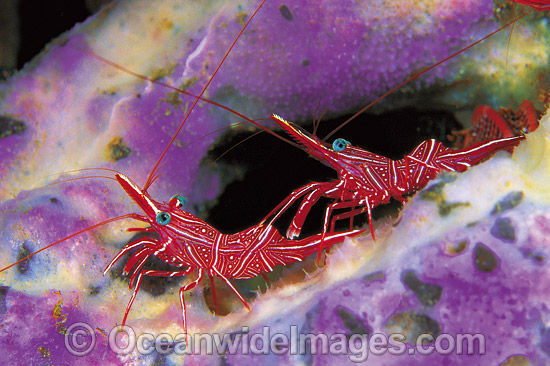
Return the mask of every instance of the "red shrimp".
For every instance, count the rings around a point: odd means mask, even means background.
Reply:
[[[296,189],[264,219],[276,218],[289,207],[298,201],[302,200],[287,233],[288,238],[299,237],[303,224],[312,208],[322,196],[334,201],[326,208],[323,230],[324,234],[332,232],[336,221],[349,217],[351,227],[353,217],[367,211],[371,235],[375,241],[372,217],[372,209],[380,204],[388,203],[391,197],[404,202],[403,196],[421,189],[441,171],[454,171],[461,172],[485,159],[493,153],[502,149],[512,151],[524,138],[523,133],[532,131],[538,127],[532,104],[523,103],[519,113],[529,116],[516,132],[483,136],[471,146],[458,150],[453,150],[432,139],[421,143],[409,154],[402,159],[396,161],[361,149],[340,138],[335,140],[332,146],[322,142],[359,115],[397,89],[431,69],[448,60],[450,56],[423,71],[412,76],[356,113],[326,136],[322,141],[275,114],[271,116],[309,155],[336,170],[339,178],[330,182],[315,182]],[[452,55],[452,57],[474,46],[514,23],[524,15],[511,21],[485,37]],[[333,216],[333,211],[339,209],[350,209],[350,211]],[[321,245],[318,254],[319,262],[323,249]],[[490,122],[489,127],[494,128],[494,122]],[[480,118],[479,111],[475,118]]]
[[[185,250],[176,246],[163,246],[162,234],[170,233],[175,238],[174,232],[188,226],[188,222],[193,222],[192,228],[207,228],[207,224],[180,210],[178,197],[168,203],[158,203],[149,197],[147,190],[155,180],[155,174],[164,155],[173,142],[198,100],[202,98],[205,87],[189,111],[186,117],[150,173],[143,189],[139,188],[121,173],[116,173],[115,178],[129,196],[145,210],[146,215],[129,214],[100,223],[78,232],[66,238],[49,245],[44,250],[69,238],[112,221],[124,218],[132,218],[143,222],[147,222],[153,227],[149,229],[136,229],[147,232],[156,231],[161,235],[161,239],[146,238],[127,245],[113,260],[106,270],[124,254],[133,249],[138,250],[130,256],[125,269],[130,273],[131,283],[135,287],[124,317],[125,320],[133,301],[138,291],[142,276],[178,276],[197,271],[198,279],[180,290],[180,299],[185,327],[185,314],[183,292],[194,287],[205,273],[213,276],[218,275],[231,286],[226,280],[230,278],[245,278],[255,271],[254,266],[247,267],[250,273],[236,273],[226,270],[222,271],[218,266],[211,265],[215,259],[223,257],[225,252],[206,248],[210,256],[210,264],[200,263],[198,257],[194,258],[198,261],[191,261],[189,255]],[[270,249],[282,247],[294,250],[294,258],[288,260],[300,260],[303,256],[313,253],[312,248],[319,245],[319,235],[299,241],[285,239],[273,230],[272,225],[273,220],[268,223],[258,224],[242,232],[231,235],[222,234],[210,227],[210,232],[218,241],[201,237],[205,242],[210,243],[211,247],[219,244],[219,240],[240,240],[251,237],[253,233],[272,234],[272,240],[263,240],[256,242],[257,247],[266,248],[267,252],[253,251],[251,247],[241,246],[235,249],[245,256],[240,263],[245,266],[249,265],[248,259],[257,256],[267,256]],[[178,270],[182,267],[190,267],[185,270],[172,272],[152,271],[146,271],[142,270],[144,264],[151,255],[157,256],[168,263],[176,266]],[[354,235],[359,232],[351,230],[349,232],[336,234],[323,232],[325,246],[333,245],[332,241],[342,237],[346,234]],[[156,214],[161,212],[168,213],[174,222],[163,225],[158,223]],[[224,259],[217,262],[229,266],[231,259]],[[275,260],[273,255],[267,259],[265,263]],[[161,215],[160,219],[163,223],[167,216]],[[155,212],[154,216],[149,215],[147,210]],[[279,211],[274,211],[275,216],[279,216]],[[269,267],[263,267],[263,271],[269,270]],[[174,220],[174,214],[178,219]]]
[[[510,0],[508,1],[514,2],[528,6],[538,11],[545,11],[550,10],[550,1],[546,0]]]
[[[116,173],[115,179],[132,200],[141,208],[144,214],[129,214],[96,224],[49,245],[4,268],[0,269],[0,273],[57,244],[89,230],[117,220],[129,218],[149,224],[149,228],[131,228],[127,230],[159,235],[158,239],[152,236],[145,236],[127,244],[112,260],[105,269],[104,274],[126,254],[130,254],[123,271],[130,276],[130,287],[133,291],[122,320],[124,326],[133,303],[139,290],[143,276],[179,277],[197,273],[196,279],[180,288],[179,295],[182,312],[182,323],[184,331],[187,335],[186,311],[184,293],[194,288],[202,279],[205,274],[209,276],[211,281],[215,277],[221,278],[239,298],[246,308],[250,310],[249,306],[228,279],[247,279],[273,271],[275,266],[288,264],[299,261],[316,252],[322,240],[326,247],[342,242],[345,237],[359,235],[366,230],[352,230],[325,236],[318,234],[302,240],[290,240],[285,238],[273,227],[272,222],[266,224],[262,222],[236,234],[223,234],[207,223],[182,209],[186,201],[183,196],[175,195],[167,202],[158,202],[151,198],[145,189],[141,189],[127,177],[121,173]],[[177,268],[172,271],[146,270],[142,268],[152,255]],[[216,310],[217,302],[213,282],[211,282]]]
[[[403,196],[420,190],[441,171],[463,172],[496,151],[515,146],[526,137],[522,135],[478,143],[465,149],[457,150],[450,149],[433,139],[422,142],[409,154],[402,159],[394,161],[386,157],[375,154],[354,146],[346,140],[338,137],[331,146],[276,115],[272,115],[273,119],[290,135],[296,140],[309,155],[336,170],[339,178],[330,182],[315,182],[294,190],[289,197],[273,210],[265,219],[275,215],[274,220],[285,210],[303,197],[301,204],[287,232],[287,237],[292,238],[299,236],[304,222],[310,210],[322,196],[334,200],[326,210],[323,233],[333,233],[335,221],[345,218],[350,218],[366,211],[368,215],[371,234],[375,240],[371,211],[377,205],[388,203],[391,197],[404,202]],[[332,217],[332,210],[350,208],[352,210]],[[322,245],[317,256],[320,261]]]
[[[274,267],[300,261],[316,251],[322,240],[330,245],[343,241],[345,237],[359,234],[365,230],[351,230],[326,237],[319,234],[299,241],[286,239],[272,225],[273,221],[266,224],[262,222],[243,231],[233,234],[223,234],[205,222],[181,209],[186,199],[178,195],[173,196],[168,203],[155,201],[146,191],[157,178],[156,171],[166,153],[175,140],[178,134],[241,34],[260,9],[264,2],[262,2],[250,17],[201,91],[188,111],[184,119],[151,170],[143,189],[141,189],[127,177],[118,171],[115,175],[115,179],[127,194],[143,211],[144,215],[132,213],[110,219],[87,228],[55,242],[0,270],[1,273],[37,254],[68,239],[92,229],[114,221],[129,218],[149,224],[149,228],[132,228],[127,230],[149,233],[157,233],[159,237],[146,236],[126,245],[107,266],[104,273],[126,254],[131,253],[123,271],[130,276],[130,289],[134,288],[123,318],[122,325],[124,325],[135,298],[139,290],[143,276],[179,277],[197,273],[196,279],[180,288],[179,295],[182,312],[183,329],[187,334],[187,326],[184,293],[197,285],[206,273],[210,277],[216,309],[217,303],[212,277],[220,277],[249,309],[248,305],[228,279],[246,279],[272,271]],[[143,266],[153,256],[176,268],[172,271],[144,270]]]
[[[180,288],[179,295],[182,309],[183,329],[187,335],[187,326],[184,293],[194,288],[206,273],[210,278],[219,277],[227,284],[245,306],[250,309],[248,305],[228,279],[246,279],[272,271],[275,266],[301,261],[306,257],[316,252],[322,240],[329,246],[342,241],[347,236],[360,235],[364,230],[347,231],[324,237],[320,234],[298,241],[286,239],[272,226],[272,222],[265,224],[261,223],[236,234],[223,234],[207,223],[181,209],[186,200],[181,196],[173,196],[168,203],[160,203],[152,199],[145,190],[141,189],[122,174],[116,174],[115,178],[124,190],[138,205],[146,215],[133,215],[132,218],[150,224],[150,229],[130,229],[134,231],[154,232],[159,234],[159,239],[147,236],[128,244],[107,266],[105,273],[125,254],[135,250],[126,263],[124,272],[130,274],[130,288],[135,287],[122,321],[123,326],[139,289],[143,276],[186,276],[196,271],[198,277],[190,283]],[[173,271],[142,270],[142,266],[152,255],[177,268]]]

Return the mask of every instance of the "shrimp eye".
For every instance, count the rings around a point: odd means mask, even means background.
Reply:
[[[333,145],[333,150],[339,152],[344,150],[347,146],[351,144],[350,142],[342,138],[337,138],[339,139],[334,140]]]
[[[180,195],[175,195],[170,198],[169,205],[174,207],[179,208],[185,205],[186,203],[186,198]]]
[[[167,212],[160,211],[156,216],[156,222],[161,225],[166,225],[170,223],[171,219],[171,215]]]

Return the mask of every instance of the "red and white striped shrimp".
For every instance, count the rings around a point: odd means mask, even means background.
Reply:
[[[299,236],[303,224],[311,209],[322,196],[334,200],[326,210],[323,233],[333,233],[336,220],[353,217],[364,212],[368,213],[370,231],[374,241],[375,237],[373,226],[372,209],[378,205],[388,203],[392,197],[404,203],[405,196],[423,188],[442,171],[462,172],[500,150],[512,149],[525,139],[523,135],[483,141],[463,149],[457,150],[450,149],[434,139],[424,141],[402,159],[394,160],[351,145],[346,139],[337,138],[332,145],[325,144],[315,136],[310,135],[277,115],[272,115],[273,119],[291,136],[295,139],[310,156],[338,171],[338,179],[327,182],[314,182],[293,191],[288,198],[273,210],[266,218],[272,217],[276,219],[290,206],[299,200],[302,200],[286,234],[291,239]],[[339,209],[350,209],[347,212],[333,216],[333,211]],[[320,245],[318,255],[319,262],[323,246]]]
[[[233,234],[223,234],[210,225],[189,213],[182,210],[184,199],[180,196],[175,196],[167,203],[158,203],[128,178],[121,174],[117,174],[116,179],[129,196],[135,201],[145,214],[131,216],[136,220],[144,222],[152,227],[145,232],[157,232],[161,238],[143,237],[129,244],[106,266],[105,273],[124,255],[135,249],[125,266],[125,272],[130,274],[130,288],[134,287],[133,293],[126,310],[122,324],[124,325],[131,307],[140,287],[143,276],[186,276],[197,271],[197,279],[179,289],[179,296],[182,308],[183,330],[187,334],[186,310],[184,293],[194,288],[202,279],[204,274],[212,278],[219,277],[226,283],[248,309],[248,304],[228,279],[247,279],[273,271],[275,266],[288,264],[299,261],[316,252],[322,240],[329,246],[342,241],[345,237],[360,234],[362,230],[349,231],[330,235],[325,238],[320,234],[298,241],[289,240],[284,237],[273,227],[272,223],[255,225],[241,232]],[[177,268],[169,271],[143,270],[143,265],[152,255]],[[215,291],[214,300],[216,304]]]
[[[3,272],[14,266],[21,264],[39,253],[99,226],[123,219],[133,219],[152,225],[148,229],[134,228],[128,230],[159,234],[159,238],[148,236],[135,240],[118,253],[105,270],[106,273],[124,254],[130,253],[130,257],[124,268],[124,273],[130,273],[130,288],[134,288],[122,322],[124,324],[140,287],[143,276],[184,277],[196,271],[198,277],[190,283],[180,288],[179,296],[183,314],[183,328],[187,334],[186,310],[184,293],[196,286],[205,274],[211,277],[221,277],[248,309],[247,303],[228,279],[246,279],[272,271],[275,266],[299,261],[315,251],[321,240],[320,235],[298,241],[286,239],[270,224],[261,223],[236,234],[222,234],[214,228],[191,214],[181,210],[185,200],[180,196],[173,196],[169,203],[160,203],[150,197],[147,190],[158,177],[157,170],[163,158],[204,93],[236,41],[235,40],[208,81],[194,101],[173,137],[167,144],[149,173],[143,190],[123,174],[115,173],[115,179],[127,194],[146,214],[127,214],[112,218],[78,231],[14,262],[0,271]],[[151,257],[158,258],[175,268],[171,270],[149,270],[142,268]],[[359,230],[350,230],[333,236],[327,239],[333,244],[342,241],[345,236],[359,234]],[[247,21],[237,39],[263,4],[263,1]],[[216,296],[214,292],[214,302],[217,308]],[[109,169],[99,169],[103,171],[113,171]]]
[[[143,103],[153,86],[148,86],[142,93],[135,92],[135,94],[130,93],[121,100],[117,102],[117,108],[112,110],[105,108],[106,101],[118,93],[123,94],[128,88],[124,86],[119,87],[109,80],[101,90],[104,93],[99,93],[95,104],[87,104],[86,108],[103,117],[111,115],[121,115],[128,120],[124,123],[134,129],[142,131],[150,131],[151,136],[145,135],[155,142],[160,142],[146,147],[142,150],[137,149],[140,139],[130,133],[127,135],[123,134],[123,128],[113,125],[93,126],[88,122],[84,126],[91,130],[102,130],[104,136],[108,136],[107,141],[111,141],[111,137],[119,135],[123,135],[123,140],[133,153],[126,158],[118,160],[117,169],[125,171],[132,171],[132,176],[137,177],[145,176],[149,171],[150,167],[161,151],[165,146],[162,140],[170,137],[173,133],[172,128],[168,133],[163,130],[164,127],[160,122],[168,120],[168,116],[175,121],[170,123],[176,124],[182,119],[178,117],[173,117],[178,113],[182,113],[183,108],[179,108],[163,107],[160,101],[154,113],[147,114],[147,117],[153,116],[153,125],[136,123],[137,119],[136,116],[146,115],[141,109],[137,108],[131,109],[136,105]],[[51,225],[48,224],[53,221],[53,216],[47,216],[48,214],[41,212],[37,213],[32,210],[30,212],[32,217],[37,218],[36,223],[38,227],[41,238],[40,243],[45,244],[45,241],[53,242],[52,236],[58,238],[68,235],[61,232],[68,227],[78,227],[76,222],[79,222],[80,226],[84,226],[93,221],[93,214],[100,212],[98,216],[103,219],[126,208],[119,204],[120,197],[110,192],[105,197],[104,203],[99,203],[97,197],[101,197],[101,193],[108,190],[104,185],[93,186],[85,185],[83,181],[78,181],[79,185],[75,187],[69,184],[64,193],[69,197],[74,198],[73,200],[61,200],[62,205],[68,206],[72,210],[82,210],[86,211],[83,218],[78,214],[71,216],[74,220],[68,220],[66,216],[58,215],[60,222],[64,223],[70,221],[70,224],[54,228],[49,234],[44,234]],[[183,173],[188,167],[192,173],[196,175],[198,168],[198,164],[187,164],[187,156],[176,149],[167,155],[166,168],[171,168],[164,170],[163,180],[157,180],[155,184],[150,188],[155,190],[154,196],[158,197],[169,191],[177,184],[181,183],[184,187],[190,185],[188,178],[183,178]],[[85,153],[85,149],[72,151],[71,147],[78,147],[86,145],[86,139],[76,138],[72,141],[68,142],[64,145],[62,141],[57,144],[53,144],[61,147],[67,159],[73,160],[76,155],[80,160],[74,165],[70,164],[63,168],[58,164],[47,165],[47,169],[37,169],[34,174],[40,176],[48,173],[80,167],[93,166],[99,166],[105,164],[99,163],[95,164],[91,162],[89,154]],[[292,111],[293,114],[302,115],[309,113],[309,106],[310,102],[317,102],[317,96],[310,95],[303,104],[296,109],[289,101],[287,105],[279,103],[269,103],[264,100],[258,112],[254,113],[256,115],[265,115],[276,112],[289,117],[288,111]],[[296,76],[288,70],[277,68],[273,68],[269,71],[276,74],[267,76],[269,80],[260,87],[270,88],[275,91],[279,91],[290,85],[298,91],[301,91],[301,83],[296,83]],[[233,64],[234,69],[229,66],[230,72],[241,77],[246,74],[244,70],[249,70],[251,82],[257,82],[260,86],[262,83],[254,80],[257,72],[254,68],[246,67],[246,63],[237,64]],[[297,53],[297,57],[302,68],[312,66],[325,61],[315,57],[317,55],[310,56]],[[287,14],[284,10],[279,10],[280,4],[275,4],[270,7],[276,10],[275,15],[281,16],[286,21],[298,21],[303,14],[291,6],[287,7],[291,12],[293,20],[289,20],[281,13]],[[189,59],[189,66],[207,74],[208,56],[197,61],[197,59]],[[18,191],[12,188],[19,179],[11,177],[4,186],[3,193],[10,192],[16,193]],[[265,63],[273,63],[277,58],[271,56],[259,55],[257,54],[252,57],[258,59]],[[340,104],[357,104],[364,96],[357,94],[352,97],[356,99]],[[35,196],[23,202],[28,206],[37,205]],[[190,86],[191,90],[196,85],[203,85],[191,76],[189,84],[196,83]],[[17,225],[24,221],[16,220],[10,221],[11,219],[4,221],[11,225]],[[76,259],[85,262],[81,256],[87,254],[85,250],[79,253]],[[185,133],[177,137],[183,140],[182,145],[189,142],[185,140],[187,135]],[[50,153],[43,156],[48,156],[55,155],[56,150],[54,148],[45,151]],[[350,94],[342,90],[342,97],[333,100],[345,99]],[[334,53],[327,61],[333,60],[343,55]],[[19,189],[27,189],[33,185],[27,182]],[[102,248],[101,257],[105,258],[109,251]],[[266,11],[265,18],[274,17],[273,13]],[[174,106],[181,102],[177,97],[172,100]],[[97,276],[97,269],[89,272],[92,276]],[[78,47],[72,47],[72,53],[78,53]],[[336,85],[334,80],[328,80],[327,84],[332,85]],[[53,251],[51,256],[59,256],[60,252]],[[27,251],[34,248],[31,243],[27,245]],[[198,51],[200,48],[195,40],[193,44]],[[204,117],[197,119],[197,123],[204,122]],[[197,80],[205,76],[202,74],[198,73]],[[96,142],[91,144],[94,146],[104,146]],[[63,212],[64,209],[58,208],[55,213]],[[41,166],[41,160],[35,161],[36,165]],[[295,85],[291,85],[288,79],[293,79]],[[239,93],[231,94],[233,98],[237,98]],[[70,77],[76,77],[78,73],[71,74],[69,71]],[[69,252],[68,256],[74,258],[76,255]],[[59,117],[62,113],[54,113],[54,117]],[[23,164],[21,170],[25,170],[28,166]],[[13,237],[9,237],[5,235],[3,238],[13,240]],[[22,242],[15,241],[14,248]],[[41,259],[40,263],[48,264],[48,260],[42,261]],[[87,284],[93,284],[98,283],[90,280]],[[29,230],[32,225],[27,225],[25,230]],[[87,64],[92,64],[94,61],[87,60]],[[161,24],[167,25],[171,21],[167,21]],[[70,89],[65,96],[71,95]],[[120,147],[120,150],[125,151],[120,145],[114,144]],[[71,246],[78,245],[78,242],[74,242]],[[200,32],[196,32],[195,36],[200,36]],[[130,168],[130,164],[136,164],[134,167]],[[196,154],[195,152],[189,152],[189,155]],[[30,271],[34,271],[35,269],[30,266]],[[94,155],[102,156],[102,152]],[[234,72],[234,70],[240,70],[242,72]],[[267,109],[267,113],[260,112]],[[43,207],[47,208],[47,204],[43,204]],[[42,227],[40,222],[45,222]],[[70,65],[64,65],[70,69]],[[108,163],[109,167],[114,163]],[[105,54],[97,51],[100,55]],[[165,91],[162,96],[166,97]],[[66,47],[65,50],[70,49],[70,47]],[[52,206],[56,203],[50,202]],[[13,113],[17,117],[20,115]],[[42,149],[40,153],[45,153]],[[71,46],[70,42],[66,45]],[[356,76],[351,75],[352,79]],[[324,102],[320,104],[329,104]],[[348,27],[340,27],[343,29]],[[320,86],[318,90],[322,90]],[[291,114],[289,118],[293,118]]]
[[[469,167],[480,162],[496,151],[504,149],[511,151],[525,138],[522,134],[536,129],[538,124],[532,104],[524,103],[522,106],[529,118],[516,133],[501,133],[488,135],[480,135],[473,145],[470,143],[459,150],[450,150],[434,139],[421,142],[413,151],[402,159],[395,161],[351,145],[347,140],[340,138],[335,140],[332,146],[311,135],[276,115],[271,116],[309,155],[338,171],[338,179],[328,182],[315,182],[296,189],[265,218],[276,217],[301,199],[300,205],[287,232],[289,238],[299,237],[304,222],[311,209],[321,197],[331,198],[334,202],[326,209],[323,232],[331,232],[334,228],[335,221],[345,218],[352,218],[358,214],[368,212],[371,237],[375,238],[372,220],[372,209],[379,204],[388,203],[391,197],[404,202],[403,195],[409,194],[422,188],[441,171],[464,171]],[[325,140],[360,114],[398,88],[427,71],[414,75],[356,113],[326,136]],[[516,22],[514,19],[482,39],[468,46],[466,50]],[[335,209],[349,209],[350,211],[333,216]],[[490,128],[500,128],[493,121]],[[448,60],[447,58],[431,67],[436,66]],[[322,247],[320,247],[318,259],[320,260]]]

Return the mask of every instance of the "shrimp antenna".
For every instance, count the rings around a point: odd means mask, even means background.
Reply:
[[[91,50],[88,50],[87,53],[92,57],[110,66],[142,80],[148,81],[150,82],[189,96],[199,100],[213,105],[223,109],[249,122],[253,123],[253,121],[244,115],[233,109],[222,104],[216,102],[194,94],[165,82],[142,75],[127,68],[114,62],[107,59],[97,54]]]
[[[413,75],[384,94],[369,104],[365,107],[361,109],[335,129],[326,136],[322,141],[325,141],[346,125],[353,120],[358,116],[383,99],[411,81],[422,75],[432,69],[440,65],[453,58],[459,54],[471,48],[487,39],[504,29],[513,24],[517,21],[530,14],[534,9],[509,22],[479,40],[456,52],[424,70]]]
[[[152,178],[155,174],[160,162],[161,162],[167,152],[172,145],[194,108],[201,98],[222,65],[226,59],[239,38],[257,13],[264,4],[266,0],[263,0],[252,14],[236,37],[215,70],[212,75],[199,94],[195,99],[192,105],[170,141],[165,148],[148,176],[144,188],[145,192],[150,186],[152,182]],[[291,143],[287,139],[274,133],[258,123],[241,114],[238,114],[239,116],[261,128],[268,131],[278,138],[288,143]],[[222,107],[233,112],[236,112],[226,107]]]
[[[245,122],[241,122],[228,127],[224,127],[202,136],[190,143],[190,144],[214,133],[245,123],[251,123],[253,124],[283,141],[295,147],[300,147],[292,141],[282,136],[276,134],[264,126],[235,110],[222,104],[216,102],[203,97],[203,91],[199,96],[165,82],[138,73],[130,69],[101,56],[93,51],[89,49],[85,51],[88,55],[97,60],[123,72],[145,81],[162,86],[167,88],[221,108],[245,120]],[[244,29],[248,25],[248,21],[242,30],[233,44],[237,41]],[[249,20],[251,19],[263,4],[263,2],[254,13]],[[148,188],[152,183],[151,179],[148,179],[149,184],[145,186]],[[186,123],[187,115],[182,123]],[[220,64],[225,61],[225,55]],[[148,178],[152,178],[153,172],[152,172]],[[212,76],[213,77],[217,70]]]
[[[315,136],[317,129],[317,113],[320,106],[320,98],[319,98],[317,103],[313,112],[313,133]]]
[[[107,224],[113,222],[129,218],[139,219],[138,216],[140,215],[132,214],[127,214],[120,216],[109,219],[93,225],[86,228],[70,235],[34,252],[15,262],[4,268],[0,269],[0,273],[1,273],[16,265],[21,263],[41,252],[50,248],[64,241],[79,235],[90,230]]]
[[[86,168],[70,170],[57,173],[50,174],[40,179],[45,180],[50,177],[60,177],[61,175],[80,172],[85,171],[95,171],[97,170],[111,172],[119,174],[121,173],[116,170],[107,168],[97,167],[99,168]],[[34,189],[36,189],[66,182],[79,179],[92,178],[105,178],[115,180],[111,177],[99,176],[88,176],[86,177],[82,177],[71,179],[63,180],[58,182],[50,183],[40,187]]]
[[[322,120],[325,115],[330,109],[333,106],[331,105],[330,105],[322,111],[317,119],[316,124],[316,126],[314,122],[314,126],[313,135],[317,135],[317,130],[319,127]]]
[[[267,128],[259,124],[255,121],[235,110],[222,104],[194,94],[165,82],[142,75],[125,67],[107,59],[97,54],[91,50],[84,51],[95,59],[132,76],[153,83],[189,96],[199,100],[213,105],[223,109],[245,120],[246,122],[251,123],[262,129],[267,130]],[[220,130],[231,128],[232,127],[225,127]],[[292,144],[291,140],[286,140],[287,142]],[[279,138],[283,138],[280,135]]]
[[[88,49],[87,53],[92,57],[100,61],[137,78],[156,84],[189,96],[223,109],[245,120],[245,122],[241,122],[225,127],[216,130],[202,136],[190,143],[190,144],[214,133],[239,125],[247,123],[251,123],[268,132],[272,131],[260,124],[255,120],[250,118],[231,108],[224,105],[200,96],[198,96],[185,90],[164,82],[142,75],[103,57]],[[276,135],[276,137],[298,148],[298,145],[282,136]]]
[[[213,162],[213,164],[214,164],[220,160],[221,158],[234,149],[240,145],[244,143],[248,140],[254,137],[263,132],[265,131],[261,130],[260,130],[249,136],[240,141],[228,149],[216,158]]]
[[[44,177],[45,178],[56,176],[59,176],[64,174],[73,173],[84,171],[92,171],[99,170],[117,173],[121,173],[117,171],[118,170],[107,168],[98,167],[96,168],[85,168],[70,170],[57,173],[50,174]]]
[[[94,178],[100,178],[107,179],[111,180],[116,181],[116,179],[108,176],[86,176],[82,177],[77,177],[59,181],[50,183],[36,189],[52,186],[68,182],[74,181],[87,179]]]
[[[502,6],[500,6],[494,10],[491,14],[491,15],[485,18],[485,19],[470,39],[469,44],[470,44],[473,42],[477,35],[481,30],[484,25],[494,16],[495,16],[498,11],[502,9]]]
[[[188,146],[194,143],[199,141],[204,138],[218,133],[224,131],[228,129],[234,128],[245,124],[249,122],[245,121],[245,122],[241,122],[235,123],[230,126],[222,127],[199,137],[192,141],[188,143],[187,147]]]
[[[219,161],[221,158],[234,149],[248,140],[258,135],[263,132],[269,132],[273,135],[280,136],[268,129],[263,128],[263,129],[254,133],[250,136],[246,137],[242,140],[238,142],[237,143],[226,150],[220,155],[212,162],[212,165]],[[300,148],[298,144],[291,141],[286,141],[289,143],[293,146],[299,148]],[[217,132],[221,130],[224,130],[228,127],[225,127],[212,132],[210,134]],[[267,118],[260,118],[257,120],[270,120]],[[230,127],[235,127],[238,125],[234,125]]]
[[[222,127],[201,136],[188,143],[187,146],[188,147],[193,144],[208,136],[216,134],[223,131],[241,126],[249,122],[247,120],[242,122],[235,123],[229,126]],[[245,138],[228,149],[214,160],[212,163],[213,165],[215,163],[228,153],[249,139],[257,135],[262,132],[272,132],[272,131],[262,126],[262,129],[251,136]],[[290,144],[295,147],[299,147],[297,144],[289,140],[284,141]],[[254,121],[263,120],[270,120],[267,118],[259,118]],[[158,167],[157,171],[161,169],[165,164],[164,163]],[[150,184],[151,185],[153,184],[154,180],[152,180]],[[276,136],[280,136],[275,134]]]
[[[32,192],[47,187],[65,183],[78,180],[82,180],[92,178],[99,178],[112,180],[116,181],[117,180],[113,178],[108,176],[86,176],[82,177],[78,177],[66,179],[59,181],[54,182],[27,190],[25,191],[28,192]],[[58,173],[50,175],[47,176],[50,176],[60,175],[66,173],[68,172],[61,172],[63,173]],[[88,168],[90,169],[82,169],[85,170],[93,170],[93,168]],[[12,194],[12,195],[15,199],[15,195]]]
[[[151,186],[152,178],[155,174],[158,166],[165,155],[171,146],[196,105],[208,87],[227,57],[234,46],[255,15],[259,10],[265,2],[265,0],[263,0],[258,7],[247,21],[244,26],[238,34],[236,38],[231,45],[207,82],[199,94],[194,101],[183,120],[180,124],[174,135],[170,141],[161,154],[161,155],[155,164],[147,179],[143,190],[145,191]]]

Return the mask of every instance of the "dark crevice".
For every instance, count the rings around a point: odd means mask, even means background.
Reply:
[[[266,133],[261,133],[231,150],[218,161],[223,180],[230,181],[206,215],[206,221],[224,233],[234,233],[256,224],[262,219],[294,190],[311,182],[326,182],[337,178],[336,171],[309,157],[303,150],[293,147]],[[331,143],[336,138],[341,137],[366,150],[395,159],[400,159],[410,152],[423,140],[434,138],[451,147],[446,135],[453,131],[463,128],[450,112],[435,110],[417,110],[413,108],[407,108],[378,115],[366,114],[344,127],[327,142]],[[232,130],[220,137],[207,156],[210,163],[236,144],[256,132]],[[302,237],[322,231],[324,211],[330,201],[326,199],[320,201],[314,208],[306,221]],[[331,120],[322,120],[318,129],[318,136],[324,137],[350,116],[345,116]],[[373,212],[374,218],[390,215],[396,216],[401,206],[399,202],[393,201],[388,205],[380,205]],[[281,231],[285,231],[297,207],[293,207],[276,225]],[[337,224],[341,231],[349,227],[349,220],[342,220]],[[298,123],[308,131],[313,131],[312,121],[304,123]],[[367,222],[366,217],[356,218],[356,224]],[[237,176],[238,180],[231,181]]]
[[[20,0],[19,5],[18,14],[20,18],[20,46],[17,59],[17,68],[21,69],[25,63],[30,60],[44,48],[44,46],[54,38],[73,27],[75,23],[84,21],[92,13],[87,9],[85,0],[58,0],[51,2],[45,2],[41,0]]]
[[[0,118],[0,139],[8,137],[14,134],[23,134],[27,128],[27,125],[22,121],[16,119],[9,116],[2,115]]]

